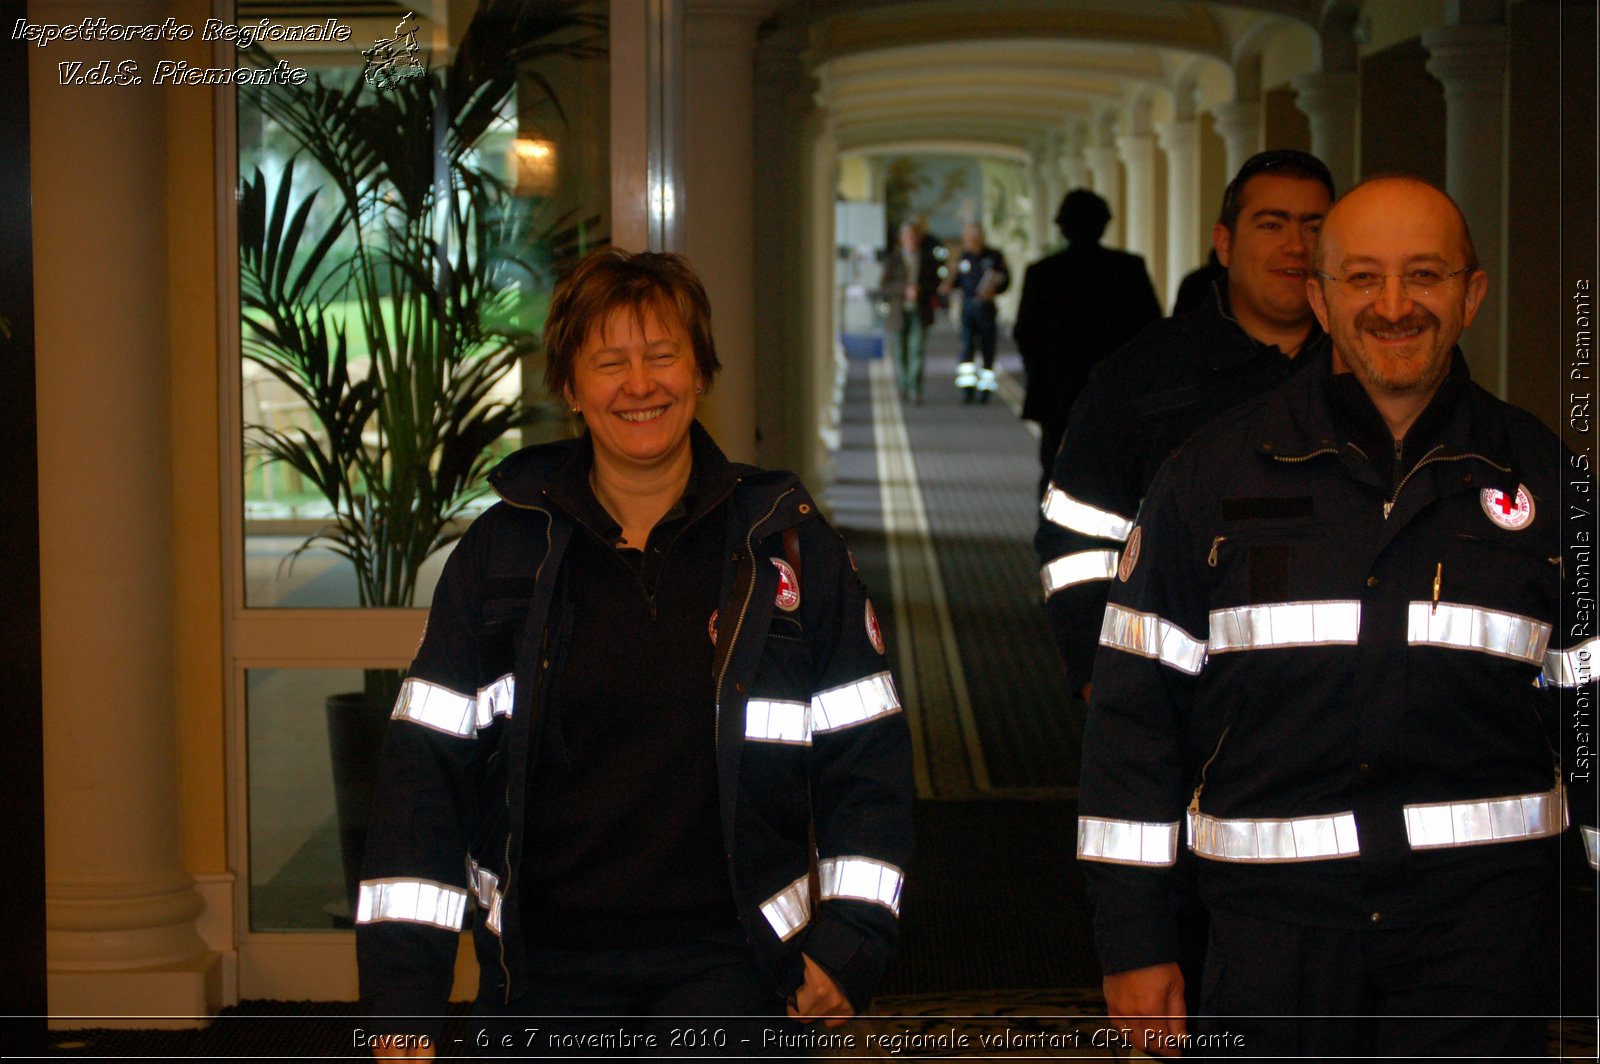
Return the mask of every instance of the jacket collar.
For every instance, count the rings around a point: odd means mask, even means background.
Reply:
[[[1204,306],[1223,342],[1206,345],[1205,356],[1211,367],[1216,370],[1230,369],[1264,356],[1287,358],[1277,345],[1262,343],[1249,334],[1232,314],[1227,289],[1227,274],[1223,274],[1212,281],[1212,300]],[[1308,334],[1295,358],[1303,359],[1327,349],[1327,336],[1313,316]]]
[[[489,484],[501,499],[517,508],[545,508],[555,503],[564,512],[576,517],[574,501],[578,494],[572,485],[585,480],[592,461],[592,442],[585,434],[578,437],[524,448],[503,459],[489,474]],[[690,440],[694,465],[687,494],[694,494],[694,505],[712,505],[736,486],[767,487],[775,497],[786,485],[795,481],[792,474],[764,471],[750,465],[730,461],[698,420],[691,425]]]
[[[1303,458],[1320,451],[1341,451],[1372,433],[1371,425],[1383,423],[1366,392],[1349,374],[1333,374],[1331,349],[1326,345],[1310,356],[1307,366],[1269,396],[1256,449],[1263,454],[1288,460]],[[1503,419],[1489,416],[1494,399],[1471,381],[1467,363],[1459,348],[1454,349],[1448,377],[1408,435],[1408,453],[1415,453],[1409,441],[1418,438],[1419,429],[1430,445],[1441,445],[1443,455],[1475,455],[1502,469],[1510,469],[1514,484],[1513,447]]]

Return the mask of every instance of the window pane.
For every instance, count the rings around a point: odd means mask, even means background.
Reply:
[[[238,51],[243,63],[305,71],[302,83],[243,85],[238,88],[241,378],[248,606],[426,606],[446,547],[485,505],[484,475],[496,459],[523,444],[564,434],[559,405],[544,400],[538,340],[553,279],[566,262],[607,239],[609,231],[609,109],[605,3],[549,0],[441,5],[402,19],[340,17],[348,5],[307,5],[285,20],[282,5],[242,0],[240,25],[337,25],[351,29],[350,40],[337,45],[269,40]]]
[[[330,737],[330,698],[363,691],[362,669],[253,669],[246,672],[250,892],[249,897],[250,926],[253,931],[330,930],[349,926],[349,911]],[[358,768],[340,774],[347,781],[362,774]],[[342,727],[336,702],[331,728]],[[380,722],[385,715],[382,709],[375,711]]]

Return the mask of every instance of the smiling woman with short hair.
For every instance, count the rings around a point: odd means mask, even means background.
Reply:
[[[436,1035],[469,897],[476,899],[479,1044],[523,1046],[527,1018],[541,1017],[542,1036],[609,1032],[650,1039],[651,1054],[746,1055],[762,1046],[761,1031],[825,1017],[831,1027],[865,1006],[893,949],[910,836],[910,741],[872,606],[844,546],[794,475],[730,463],[694,417],[718,369],[705,288],[680,256],[602,248],[585,257],[556,286],[545,331],[546,383],[583,422],[579,438],[520,450],[490,474],[501,502],[476,521],[448,560],[421,644],[392,716],[365,863],[357,937],[363,995],[383,1031]],[[692,1039],[672,1044],[678,1017],[701,1017]]]

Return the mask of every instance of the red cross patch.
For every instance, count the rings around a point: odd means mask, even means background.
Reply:
[[[787,562],[781,559],[773,558],[772,561],[779,571],[779,584],[775,599],[777,607],[787,612],[792,612],[799,608],[800,600],[800,591],[797,575]]]
[[[1118,567],[1117,574],[1120,581],[1127,582],[1131,575],[1139,559],[1141,547],[1142,527],[1135,527],[1130,534],[1123,551]]]
[[[1513,496],[1498,489],[1485,487],[1480,494],[1480,503],[1487,516],[1499,527],[1514,531],[1526,528],[1533,520],[1535,513],[1534,503],[1525,486],[1519,483]]]
[[[867,600],[865,607],[865,625],[869,640],[876,651],[881,655],[886,654],[886,648],[871,601]]]

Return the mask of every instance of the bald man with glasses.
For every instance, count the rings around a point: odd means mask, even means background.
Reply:
[[[1594,510],[1565,504],[1594,498],[1589,468],[1533,417],[1472,383],[1457,344],[1489,290],[1461,212],[1443,192],[1415,178],[1382,178],[1359,185],[1331,209],[1320,234],[1306,293],[1332,346],[1279,388],[1193,436],[1159,473],[1125,547],[1107,607],[1085,740],[1078,850],[1093,901],[1108,1007],[1150,1051],[1168,1056],[1183,1048],[1258,1056],[1543,1056],[1558,959],[1544,949],[1562,846],[1583,847],[1590,868],[1600,866],[1593,769],[1572,711],[1594,704],[1599,647],[1574,551],[1593,540]],[[1211,931],[1196,1031],[1187,1022],[1173,902],[1179,845],[1194,853]]]

